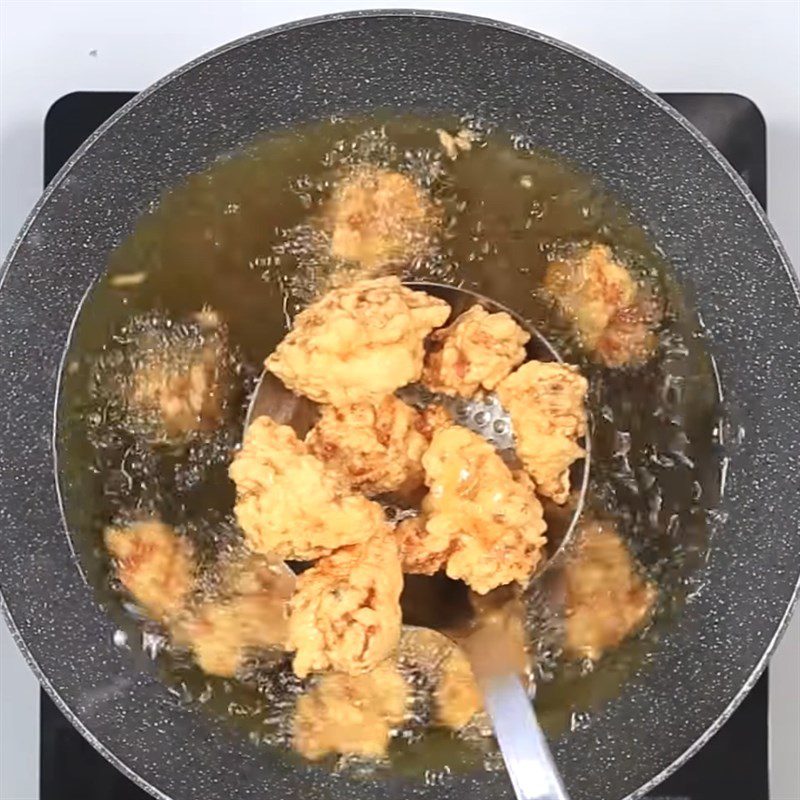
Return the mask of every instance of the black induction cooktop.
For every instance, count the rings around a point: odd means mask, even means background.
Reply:
[[[648,795],[646,800],[768,800],[768,678],[765,674],[725,725],[690,761]],[[41,692],[40,800],[146,800],[149,796],[128,780],[90,746],[61,714],[46,694]],[[728,94],[667,94],[660,95],[685,116],[712,141],[747,183],[762,206],[766,207],[766,134],[764,120],[756,106],[745,97]],[[135,94],[122,92],[76,92],[60,99],[50,109],[45,120],[44,177],[47,184],[68,158],[98,126]]]

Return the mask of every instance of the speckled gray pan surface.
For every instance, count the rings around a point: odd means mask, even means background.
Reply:
[[[383,109],[480,114],[564,156],[596,175],[646,223],[683,283],[692,289],[709,330],[727,401],[747,433],[732,455],[724,509],[730,514],[705,571],[706,587],[687,608],[651,667],[594,717],[591,727],[569,734],[555,744],[556,756],[574,800],[613,800],[638,794],[728,714],[754,680],[786,619],[800,572],[800,321],[797,288],[782,250],[748,192],[703,140],[651,95],[601,63],[545,37],[483,20],[408,13],[346,16],[309,21],[255,35],[201,59],[137,97],[67,164],[32,215],[12,252],[0,294],[0,582],[7,613],[43,683],[92,743],[154,794],[181,800],[249,800],[257,798],[510,798],[504,775],[480,773],[429,788],[419,783],[350,783],[314,769],[293,766],[198,713],[180,708],[153,676],[112,644],[113,627],[79,573],[64,532],[53,474],[53,407],[62,350],[81,297],[104,268],[109,252],[130,232],[137,217],[162,190],[263,132],[337,114]]]

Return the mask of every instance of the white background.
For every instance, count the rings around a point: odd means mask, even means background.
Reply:
[[[5,253],[42,187],[43,118],[55,99],[75,90],[138,90],[203,52],[242,35],[286,21],[341,10],[392,5],[374,2],[235,2],[231,0],[154,0],[74,2],[0,0],[0,253]],[[453,10],[505,20],[561,38],[610,62],[656,91],[740,92],[756,102],[767,120],[770,216],[795,265],[800,265],[800,10],[799,0],[690,2],[649,0],[615,0],[536,2],[428,2],[419,7]],[[0,622],[0,800],[36,800],[38,796],[38,685]],[[800,620],[796,617],[771,668],[771,724],[772,800],[800,800]]]

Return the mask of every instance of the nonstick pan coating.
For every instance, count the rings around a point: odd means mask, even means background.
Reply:
[[[180,707],[151,671],[112,643],[113,625],[84,581],[64,530],[54,474],[53,419],[60,363],[72,320],[89,286],[103,272],[110,252],[131,231],[136,219],[163,190],[265,132],[331,116],[383,109],[441,114],[476,113],[549,149],[597,176],[647,227],[685,287],[692,293],[708,328],[731,423],[730,462],[722,511],[727,516],[703,573],[705,585],[672,627],[652,664],[591,719],[593,723],[554,742],[555,754],[574,800],[636,798],[685,759],[723,722],[759,675],[788,617],[800,570],[800,325],[797,285],[785,254],[752,196],[723,160],[697,132],[649,92],[595,59],[543,36],[501,24],[440,13],[372,12],[304,21],[248,37],[200,59],[138,96],[107,123],[65,166],[37,205],[12,249],[0,291],[0,532],[0,582],[6,613],[20,645],[48,691],[81,732],[123,771],[156,796],[185,800],[254,800],[258,798],[499,798],[512,796],[502,773],[477,773],[435,786],[401,782],[350,782],[318,769],[295,764],[197,712]]]

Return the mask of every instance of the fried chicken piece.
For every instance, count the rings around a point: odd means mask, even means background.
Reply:
[[[643,364],[650,358],[657,346],[658,338],[654,330],[661,318],[661,312],[654,297],[645,290],[641,290],[633,306],[620,309],[615,315],[612,322],[598,341],[596,347],[596,356],[609,367],[618,367]]]
[[[432,336],[433,348],[427,357],[421,381],[433,391],[455,394],[470,398],[480,389],[491,391],[519,365],[526,359],[525,344],[530,340],[530,334],[525,331],[505,312],[490,314],[481,306],[476,304],[463,313],[449,327],[436,331]]]
[[[249,653],[285,647],[288,634],[288,604],[294,590],[295,577],[278,558],[258,555],[249,555],[234,561],[224,569],[218,592],[204,600],[179,621],[175,628],[175,640],[190,647],[199,666],[205,673],[225,677],[234,677]]]
[[[471,593],[471,601],[476,614],[472,630],[448,656],[442,664],[442,674],[435,694],[438,723],[457,730],[468,724],[483,708],[483,699],[475,675],[488,677],[505,674],[509,670],[517,673],[525,685],[530,679],[530,658],[528,653],[525,626],[526,609],[518,587],[507,586],[485,595]]]
[[[419,379],[424,359],[424,340],[431,331],[445,322],[450,312],[448,304],[425,293],[406,289],[395,276],[372,280],[364,280],[328,293],[297,316],[293,328],[266,361],[266,367],[284,382],[287,387],[318,402],[339,406],[362,402],[377,403],[397,389]]]
[[[189,326],[168,326],[162,331],[144,329],[134,337],[137,350],[134,367],[123,389],[127,407],[139,421],[137,427],[145,427],[152,438],[172,441],[217,428],[222,420],[228,387],[224,375],[227,363],[225,336],[216,313],[207,309],[198,313]],[[196,335],[188,331],[196,327]]]
[[[329,233],[331,253],[335,258],[357,263],[362,267],[372,271],[390,264],[407,261],[425,252],[430,246],[434,232],[440,221],[440,216],[429,196],[410,178],[400,173],[372,167],[358,169],[338,184],[324,212],[324,226]]]
[[[385,756],[392,729],[401,723],[405,716],[408,692],[405,681],[392,662],[383,662],[369,672],[358,675],[331,673],[323,675],[315,686],[297,701],[293,729],[293,747],[307,759],[316,760],[332,753],[379,758]]]
[[[323,558],[299,577],[295,594],[290,604],[289,647],[296,651],[293,664],[295,673],[304,678],[309,672],[330,669],[350,674],[361,674],[373,668],[396,648],[400,636],[401,614],[399,600],[403,582],[398,550],[391,531],[387,528],[386,532],[377,534],[363,544],[339,549],[331,555]]]
[[[539,500],[519,483],[491,445],[476,434],[460,426],[450,426],[436,432],[423,460],[429,492],[423,502],[426,536],[418,538],[422,548],[430,540],[432,554],[440,553],[444,542],[451,542],[446,564],[446,574],[455,579],[462,579],[476,591],[483,594],[498,586],[516,581],[526,583],[541,556],[540,550],[545,543],[543,513]]]
[[[124,528],[107,528],[104,537],[107,549],[116,562],[116,572],[121,583],[134,599],[152,619],[166,624],[182,611],[192,590],[196,569],[192,548],[187,540],[176,533],[173,528],[155,519],[136,523]]]
[[[379,505],[360,495],[353,494],[338,476],[328,471],[320,460],[309,452],[307,447],[288,426],[281,426],[266,416],[255,419],[245,433],[243,446],[230,465],[229,474],[236,486],[237,496],[235,514],[250,549],[263,554],[271,553],[289,560],[309,560],[328,554],[339,547],[362,542],[385,528],[383,511]]]
[[[472,632],[461,644],[470,657],[473,667],[479,674],[490,675],[511,670],[526,679],[530,666],[525,626],[526,604],[518,586],[506,586],[484,595],[470,592],[470,601],[475,613]]]
[[[596,660],[607,650],[615,647],[642,626],[649,615],[657,594],[656,589],[642,577],[625,544],[612,525],[606,522],[593,521],[584,528],[579,548],[566,567],[566,633],[565,650],[572,657]]]
[[[516,452],[526,470],[536,483],[537,493],[563,504],[569,496],[569,466],[586,454],[576,440],[585,434],[586,427],[585,400],[589,382],[573,366],[552,362],[531,361],[524,364],[497,386],[497,396],[510,415],[516,438]]]
[[[403,520],[397,525],[395,532],[404,573],[413,574],[433,575],[444,567],[452,549],[452,544],[449,532],[430,534],[426,529],[425,517],[414,517]]]
[[[604,245],[594,244],[574,257],[563,261],[554,261],[549,265],[544,281],[544,289],[553,298],[567,318],[571,320],[586,349],[607,366],[615,367],[645,362],[656,346],[656,336],[653,330],[660,315],[657,307],[648,291],[638,285],[629,271],[615,259],[611,249]]]
[[[482,697],[465,652],[450,639],[438,632],[427,628],[407,626],[403,628],[399,651],[399,662],[401,671],[412,685],[430,685],[433,689],[433,719],[436,724],[456,730],[463,728],[483,709]]]
[[[460,648],[454,646],[441,665],[441,675],[434,692],[435,708],[435,719],[438,724],[454,730],[461,730],[484,708],[483,699],[468,658]]]
[[[424,428],[424,421],[417,411],[394,396],[389,394],[377,405],[362,403],[337,408],[332,406],[324,406],[319,420],[306,439],[310,451],[322,460],[326,466],[340,473],[353,489],[371,495],[397,491],[410,492],[423,484],[421,458],[429,443],[419,428]]]

